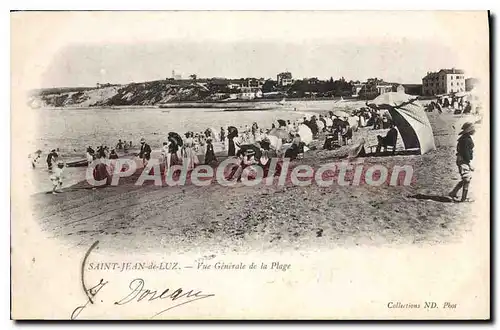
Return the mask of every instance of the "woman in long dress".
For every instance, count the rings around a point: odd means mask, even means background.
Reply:
[[[179,147],[178,143],[176,139],[169,135],[168,140],[168,141],[165,152],[166,153],[165,164],[166,171],[168,171],[172,165],[181,165],[182,163],[181,159],[179,156]]]
[[[194,135],[192,132],[188,132],[187,134],[186,132],[186,139],[184,142],[184,159],[187,163],[187,170],[192,170],[199,162],[199,160],[194,149]]]

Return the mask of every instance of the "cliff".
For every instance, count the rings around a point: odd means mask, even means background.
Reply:
[[[177,84],[167,80],[138,83],[133,83],[125,85],[114,85],[98,88],[73,88],[50,89],[40,90],[33,92],[29,98],[28,103],[31,107],[92,107],[105,106],[158,105],[163,103],[188,101],[192,102],[210,99],[211,92],[205,87],[196,83],[182,84]]]

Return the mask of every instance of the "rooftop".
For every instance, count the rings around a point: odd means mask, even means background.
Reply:
[[[437,72],[427,72],[427,75],[423,78],[433,78],[438,76],[441,74],[463,74],[465,73],[464,70],[452,68],[453,69],[442,69]]]

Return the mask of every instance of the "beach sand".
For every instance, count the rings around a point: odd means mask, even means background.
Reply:
[[[93,189],[85,182],[66,189],[64,193],[56,195],[41,193],[31,196],[33,215],[49,238],[60,240],[68,246],[89,246],[98,239],[101,249],[121,251],[154,251],[177,252],[210,251],[214,253],[273,250],[277,251],[332,248],[342,246],[365,245],[429,244],[459,240],[472,228],[474,215],[478,211],[473,208],[475,202],[455,203],[447,201],[443,198],[460,179],[455,163],[455,151],[458,128],[454,127],[468,118],[446,114],[429,113],[429,118],[433,127],[437,149],[424,155],[376,157],[364,157],[365,164],[380,164],[390,168],[395,165],[413,165],[415,182],[408,186],[340,186],[336,183],[324,188],[314,185],[303,187],[288,185],[281,187],[270,186],[250,187],[239,184],[234,187],[225,187],[215,184],[205,187],[188,186],[178,187],[157,187],[151,184],[139,186],[134,185],[138,175],[123,179],[119,186]],[[363,138],[367,141],[367,145],[376,144],[376,134],[384,135],[386,131],[361,128],[355,133],[352,145],[333,151],[322,150],[323,137],[313,143],[318,149],[308,151],[302,160],[294,161],[295,164],[319,165],[339,161],[338,157]],[[480,188],[473,180],[469,196],[474,199],[480,198]]]

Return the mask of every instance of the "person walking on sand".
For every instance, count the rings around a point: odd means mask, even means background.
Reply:
[[[460,202],[464,202],[468,200],[467,197],[470,183],[472,176],[472,171],[475,171],[470,164],[473,158],[473,152],[474,144],[472,138],[472,136],[475,132],[474,124],[470,122],[466,122],[462,127],[462,131],[458,134],[462,136],[460,136],[457,143],[456,164],[458,166],[458,170],[461,176],[461,180],[447,196],[451,197],[453,200],[458,201],[457,195],[460,189],[462,189],[462,194]]]
[[[62,183],[62,175],[64,167],[64,163],[60,161],[57,164],[56,168],[55,168],[50,176],[50,181],[51,179],[53,187],[52,191],[52,195],[53,194],[61,193]]]
[[[194,138],[194,133],[192,132],[188,132],[186,133],[185,134],[186,138],[184,142],[184,157],[183,161],[187,162],[187,169],[188,171],[192,170],[196,167],[195,166],[199,164],[199,160],[197,155],[194,149],[195,145]]]
[[[51,172],[53,167],[54,163],[56,163],[58,158],[58,154],[57,154],[55,149],[52,149],[50,153],[48,155],[46,159],[47,164],[48,168],[48,171]]]
[[[90,166],[90,165],[96,157],[95,152],[91,146],[89,146],[86,151],[87,165]]]
[[[211,138],[208,138],[206,142],[207,142],[205,157],[205,164],[208,165],[212,164],[213,162],[217,162],[217,158],[216,158]]]
[[[225,131],[223,127],[221,127],[220,132],[220,140],[224,145],[225,143],[225,139],[226,135]]]
[[[33,169],[35,169],[38,162],[41,156],[42,151],[41,150],[37,150],[35,153],[28,156],[31,160],[31,164]]]
[[[150,159],[151,153],[152,152],[151,148],[146,142],[144,138],[141,138],[140,142],[141,144],[141,146],[139,154],[139,158],[141,158],[144,166],[147,164]]]

